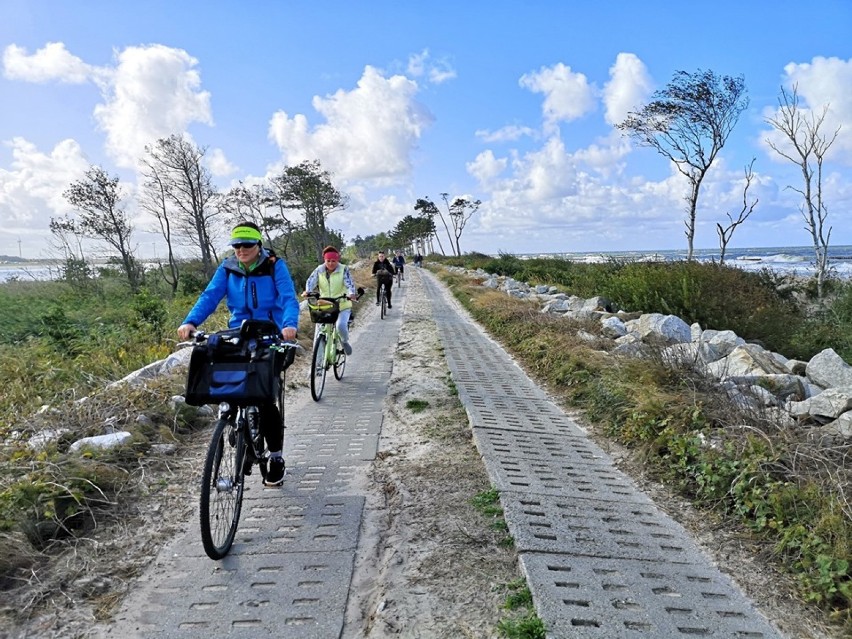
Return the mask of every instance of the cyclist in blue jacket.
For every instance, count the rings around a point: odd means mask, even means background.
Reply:
[[[258,226],[250,222],[240,222],[232,231],[229,243],[236,253],[220,264],[209,283],[178,329],[178,335],[183,340],[187,340],[216,309],[224,297],[230,312],[229,327],[238,328],[244,319],[271,320],[279,327],[283,341],[295,341],[299,318],[299,305],[291,276],[284,260],[272,256],[262,245],[262,235]],[[261,426],[270,454],[267,476],[265,482],[266,486],[280,486],[283,482],[285,463],[282,455],[283,437],[280,414],[273,402],[261,407]],[[246,472],[251,473],[251,466],[247,466]]]

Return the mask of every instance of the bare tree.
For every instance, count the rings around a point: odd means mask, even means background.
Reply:
[[[318,160],[303,162],[296,166],[286,167],[281,174],[271,179],[283,223],[292,231],[292,223],[287,219],[286,212],[292,210],[299,210],[303,217],[303,227],[313,242],[317,259],[322,260],[322,249],[329,243],[331,235],[326,226],[327,217],[335,211],[344,209],[348,203],[348,197],[336,189],[331,180],[331,174],[327,171],[323,170]]]
[[[86,260],[82,244],[83,238],[75,221],[67,216],[63,218],[51,218],[49,227],[54,239],[51,247],[62,254],[62,276],[67,282],[79,287],[90,287],[93,282],[94,274],[93,270]]]
[[[147,165],[147,170],[145,174],[147,178],[140,189],[139,206],[150,212],[157,220],[160,232],[166,242],[167,252],[167,263],[165,267],[158,261],[159,274],[170,287],[173,293],[177,292],[180,272],[178,261],[175,254],[173,242],[174,240],[169,212],[169,199],[166,193],[166,188],[156,166]]]
[[[799,193],[804,200],[799,209],[805,221],[805,228],[811,236],[815,257],[818,296],[822,298],[824,285],[829,265],[828,248],[832,229],[826,226],[828,212],[823,198],[822,181],[823,162],[826,154],[838,136],[840,126],[829,136],[820,133],[830,105],[824,105],[819,113],[804,110],[800,106],[796,85],[790,93],[783,86],[778,100],[779,108],[775,116],[765,120],[785,138],[784,148],[767,137],[767,143],[777,153],[798,166],[802,173],[803,183],[801,189],[791,185],[787,187]]]
[[[190,244],[198,249],[205,273],[210,277],[219,262],[212,238],[220,231],[217,226],[219,211],[212,205],[217,193],[212,185],[210,172],[202,165],[202,159],[206,151],[180,136],[172,135],[167,138],[159,139],[154,145],[146,146],[145,177],[159,182],[172,226],[172,233],[188,239]]]
[[[449,211],[449,215],[453,228],[453,234],[456,254],[461,257],[460,239],[467,222],[478,210],[481,205],[481,200],[469,200],[468,198],[460,197],[455,198],[450,204],[447,193],[440,193]]]
[[[122,196],[118,177],[110,177],[101,167],[93,166],[86,171],[84,179],[73,182],[63,194],[68,203],[77,210],[78,217],[76,221],[66,220],[66,223],[76,224],[83,236],[102,241],[116,250],[123,270],[132,290],[137,291],[141,283],[143,272],[134,255],[131,236],[133,228],[126,213],[120,206]]]
[[[726,212],[730,224],[724,228],[720,223],[716,225],[720,243],[720,264],[724,264],[726,249],[729,242],[736,228],[745,221],[753,211],[759,200],[757,197],[753,201],[749,202],[747,193],[754,178],[753,167],[756,158],[752,158],[751,162],[745,169],[745,184],[743,189],[742,202],[742,207],[735,220],[730,212]]]
[[[617,128],[644,146],[651,147],[674,163],[678,171],[687,178],[690,186],[687,202],[686,236],[688,241],[688,260],[693,259],[697,206],[701,185],[707,173],[737,122],[741,113],[749,104],[743,77],[718,76],[713,72],[700,70],[693,73],[678,70],[667,86],[652,96],[652,101],[637,112],[631,112]]]

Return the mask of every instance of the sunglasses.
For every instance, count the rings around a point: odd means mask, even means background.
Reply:
[[[235,249],[248,249],[257,246],[257,242],[244,242],[240,243],[235,243],[231,246]]]

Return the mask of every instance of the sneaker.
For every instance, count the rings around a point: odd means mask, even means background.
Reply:
[[[344,343],[343,342],[343,347],[345,355],[351,355],[353,350],[351,346],[348,342]]]
[[[264,485],[268,487],[278,487],[282,485],[284,480],[285,462],[282,457],[273,457],[269,459],[268,468],[264,482]]]
[[[392,305],[389,303],[388,302],[387,307],[388,309],[392,309]]]
[[[379,306],[380,304],[380,303],[378,300],[376,303],[376,306]]]

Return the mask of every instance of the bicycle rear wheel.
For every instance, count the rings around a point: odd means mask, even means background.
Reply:
[[[323,392],[326,378],[327,368],[325,364],[326,334],[319,333],[315,339],[313,349],[313,355],[311,367],[311,394],[314,401],[319,401]]]
[[[346,354],[342,347],[342,343],[338,340],[336,343],[336,350],[334,363],[333,367],[335,379],[341,380],[343,376],[346,364]]]
[[[242,470],[245,453],[245,443],[242,431],[235,431],[224,417],[216,423],[205,461],[202,480],[200,500],[200,529],[202,542],[205,552],[211,559],[218,560],[226,556],[231,548],[237,529],[240,515],[244,488],[244,479]]]

